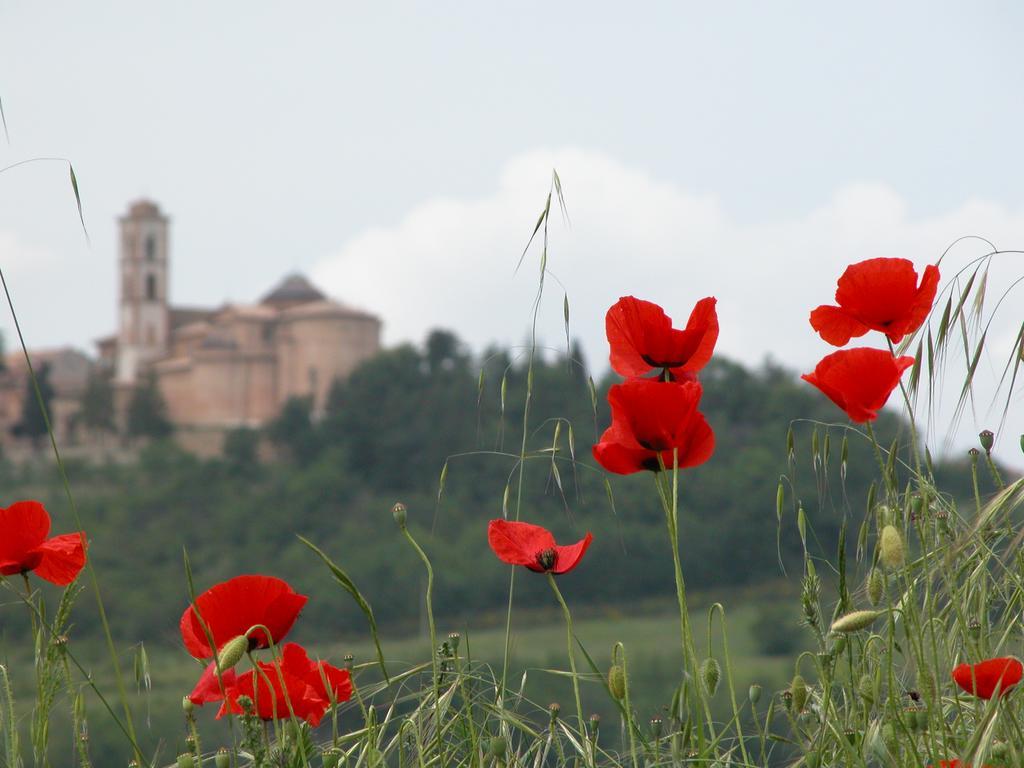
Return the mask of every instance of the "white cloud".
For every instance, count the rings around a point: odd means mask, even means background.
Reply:
[[[387,341],[420,340],[428,327],[450,327],[478,349],[490,341],[518,344],[528,333],[531,302],[536,289],[539,248],[532,248],[518,274],[512,273],[546,196],[552,167],[559,171],[572,224],[567,228],[557,214],[552,217],[548,268],[567,288],[571,309],[571,333],[582,340],[592,365],[599,370],[607,353],[603,333],[603,313],[620,295],[633,294],[659,303],[677,320],[683,321],[696,299],[715,294],[722,328],[718,351],[753,365],[768,357],[805,371],[830,350],[806,324],[810,308],[832,300],[836,280],[848,263],[877,256],[910,257],[919,268],[936,261],[949,244],[962,235],[982,234],[1006,249],[1024,244],[1024,212],[973,199],[938,215],[915,217],[897,192],[883,184],[855,183],[843,187],[813,210],[770,222],[735,221],[716,197],[687,191],[599,153],[568,149],[532,151],[508,161],[493,192],[476,199],[439,199],[424,201],[393,227],[367,231],[315,266],[314,278],[330,292],[370,308],[385,317]],[[541,338],[554,345],[564,338],[561,287],[549,280],[538,326]],[[1023,318],[1019,294],[1006,302],[992,336],[1010,344]],[[964,241],[943,262],[944,277],[988,249],[979,241]],[[1007,284],[1011,274],[1024,274],[1022,257],[1007,257],[997,265],[992,284]],[[1013,455],[1024,417],[1011,417],[1000,447]],[[977,424],[969,412],[962,427],[966,434],[994,423],[981,407]],[[985,368],[1000,371],[1007,351],[995,348]],[[978,403],[987,404],[992,387],[981,386]]]

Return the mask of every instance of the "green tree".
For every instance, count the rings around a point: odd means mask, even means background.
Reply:
[[[319,435],[312,419],[312,397],[291,397],[286,401],[279,415],[266,426],[266,434],[275,446],[284,450],[295,463],[305,464],[313,461],[319,453],[320,447]]]
[[[127,430],[130,437],[147,437],[155,439],[167,437],[172,433],[173,427],[166,414],[166,404],[159,390],[155,375],[150,373],[139,382],[133,392],[128,406],[127,419]]]
[[[241,476],[251,475],[259,466],[258,450],[259,446],[259,434],[256,430],[246,427],[239,427],[228,432],[225,436],[223,447],[223,458],[230,471],[234,474]]]
[[[38,386],[38,395],[31,375],[26,375],[26,384],[22,401],[21,416],[13,431],[16,436],[27,437],[36,445],[40,438],[48,433],[45,414],[49,414],[54,391],[49,379],[50,373],[50,365],[45,363],[36,370],[36,382]]]
[[[80,402],[80,415],[81,423],[91,430],[99,433],[115,431],[114,391],[110,372],[102,369],[94,369],[90,374]]]

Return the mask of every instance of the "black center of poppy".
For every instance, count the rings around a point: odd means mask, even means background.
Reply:
[[[537,563],[545,572],[551,571],[555,567],[557,560],[557,552],[551,548],[547,548],[538,553],[536,557]]]

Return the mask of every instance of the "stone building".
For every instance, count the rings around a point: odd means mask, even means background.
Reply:
[[[116,334],[98,341],[100,360],[111,371],[121,406],[143,376],[154,375],[167,406],[170,419],[187,444],[189,433],[217,433],[239,426],[259,427],[275,416],[290,397],[311,397],[314,413],[322,411],[333,380],[347,377],[356,366],[379,352],[381,321],[376,316],[331,300],[301,275],[290,275],[255,304],[226,304],[217,308],[173,307],[169,300],[169,220],[154,203],[143,200],[134,203],[120,220],[119,326]]]
[[[83,353],[71,347],[30,351],[33,368],[37,376],[45,375],[52,393],[49,408],[49,419],[56,438],[62,443],[73,441],[78,431],[77,417],[80,401],[94,363]],[[3,364],[0,368],[0,442],[8,443],[16,436],[22,417],[30,382],[28,368],[23,354],[20,349],[3,355]],[[33,399],[30,407],[36,407]]]

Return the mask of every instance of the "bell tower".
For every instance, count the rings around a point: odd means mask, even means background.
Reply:
[[[131,384],[135,382],[145,365],[167,354],[169,338],[168,280],[168,221],[155,203],[147,200],[139,200],[131,205],[127,214],[120,218],[120,297],[115,378],[118,383]]]

